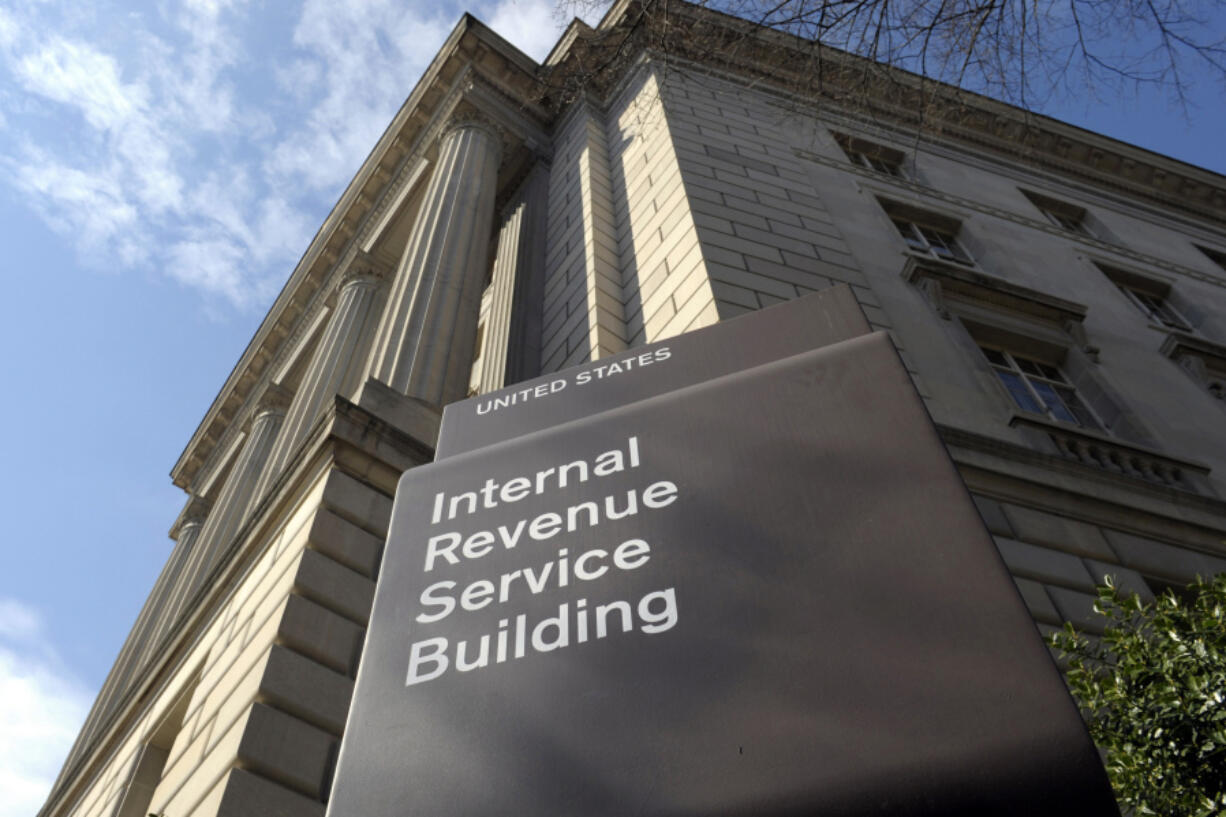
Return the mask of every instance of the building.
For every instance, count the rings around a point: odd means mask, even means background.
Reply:
[[[188,497],[170,532],[177,545],[106,682],[41,814],[97,817],[323,814],[344,725],[396,481],[403,470],[430,461],[442,404],[664,338],[838,283],[849,284],[873,326],[889,331],[1041,630],[1069,620],[1091,628],[1092,587],[1107,573],[1144,596],[1226,568],[1226,177],[985,99],[973,99],[936,131],[918,131],[904,101],[882,98],[870,110],[824,93],[802,93],[787,76],[787,55],[804,43],[758,30],[716,65],[683,35],[665,59],[649,47],[655,19],[640,18],[632,2],[618,2],[595,32],[576,21],[540,66],[470,16],[462,19],[320,229],[171,472]],[[668,24],[717,32],[740,24],[708,11],[677,7]]]

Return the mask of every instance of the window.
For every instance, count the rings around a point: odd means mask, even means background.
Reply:
[[[1219,344],[1197,335],[1171,333],[1161,347],[1162,353],[1172,359],[1212,397],[1226,405],[1226,345]]]
[[[1144,276],[1101,264],[1097,264],[1101,272],[1109,278],[1136,309],[1140,311],[1147,319],[1168,329],[1186,332],[1194,332],[1194,323],[1172,303],[1170,285]]]
[[[956,231],[926,224],[891,215],[891,220],[911,250],[943,260],[969,266],[974,264],[973,260],[956,239]]]
[[[902,168],[905,156],[902,152],[843,134],[834,134],[835,140],[853,164],[888,175],[903,178]]]
[[[1216,250],[1197,245],[1198,249],[1213,262],[1224,270],[1226,270],[1226,252]]]
[[[1103,430],[1103,425],[1094,413],[1078,396],[1075,389],[1057,366],[999,348],[980,345],[981,350],[997,377],[1018,407],[1026,411],[1045,415],[1050,419],[1094,430]]]
[[[1167,300],[1164,296],[1133,288],[1117,281],[1117,285],[1124,294],[1147,318],[1168,328],[1183,331],[1192,331],[1192,326]]]
[[[1022,192],[1053,226],[1090,237],[1097,237],[1087,224],[1087,214],[1083,208],[1038,194],[1023,190]]]

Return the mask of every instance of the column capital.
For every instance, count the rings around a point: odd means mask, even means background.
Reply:
[[[212,503],[208,500],[202,497],[192,495],[188,500],[181,515],[182,525],[193,524],[201,524],[207,516],[211,508]]]
[[[440,134],[440,142],[455,132],[465,129],[477,129],[483,131],[493,139],[497,151],[500,157],[508,143],[508,131],[492,117],[483,112],[465,104],[457,108],[450,116],[442,128]]]
[[[201,496],[190,494],[188,500],[169,532],[170,538],[178,540],[186,529],[193,526],[198,527],[203,525],[212,506],[210,501]]]
[[[265,415],[284,415],[292,398],[292,392],[278,384],[270,382],[265,387],[256,404],[251,416],[253,422]]]
[[[387,268],[383,265],[371,254],[358,249],[347,263],[339,277],[330,296],[330,300],[334,298],[344,289],[352,285],[359,285],[376,287],[381,285],[388,279],[389,275]]]

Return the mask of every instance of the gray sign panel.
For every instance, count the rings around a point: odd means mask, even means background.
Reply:
[[[532,815],[536,817],[675,817],[701,815],[1117,815],[1103,772],[1079,716],[886,335],[876,333],[654,397],[407,472],[401,483],[329,812],[337,817]]]
[[[870,329],[849,286],[841,285],[808,296],[614,356],[446,406],[435,456],[441,459],[649,397],[867,333]]]

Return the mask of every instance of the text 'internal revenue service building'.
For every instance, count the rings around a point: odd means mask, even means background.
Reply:
[[[1115,814],[1102,770],[1082,723],[885,333],[856,331],[855,321],[820,322],[824,313],[848,306],[837,294],[792,304],[604,362],[600,378],[587,366],[450,407],[441,439],[458,441],[483,423],[504,440],[457,452],[443,446],[437,463],[412,470],[402,478],[329,813],[333,815],[786,815]],[[774,319],[786,338],[755,350],[763,335],[753,322]],[[532,417],[557,421],[538,429]]]

